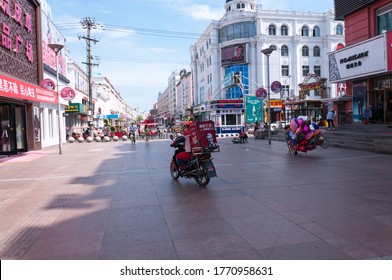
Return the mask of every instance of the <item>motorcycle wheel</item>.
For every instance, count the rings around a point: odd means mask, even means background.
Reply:
[[[204,163],[202,163],[199,165],[199,169],[197,170],[197,174],[194,178],[199,185],[205,187],[209,183],[210,179],[208,175],[207,169]]]
[[[173,179],[176,180],[179,178],[180,174],[178,169],[176,165],[173,160],[172,160],[170,164],[170,173]]]

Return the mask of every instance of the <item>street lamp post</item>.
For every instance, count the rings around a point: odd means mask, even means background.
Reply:
[[[261,51],[267,58],[267,93],[268,111],[268,143],[271,144],[271,122],[270,95],[270,73],[269,66],[270,68],[269,58],[271,54],[276,48],[276,47],[272,45],[268,48],[264,49]]]
[[[60,106],[60,102],[59,85],[59,81],[58,62],[58,55],[61,50],[64,46],[60,44],[49,44],[48,46],[55,52],[56,60],[56,86],[58,102],[57,101],[58,120],[58,128],[59,152],[60,156],[62,153],[62,149],[61,132],[61,125]]]

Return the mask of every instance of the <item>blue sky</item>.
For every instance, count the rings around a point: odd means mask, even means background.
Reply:
[[[92,55],[99,57],[99,67],[94,67],[93,72],[109,78],[111,82],[119,91],[126,102],[134,108],[138,107],[142,111],[151,109],[158,96],[158,93],[166,88],[168,78],[172,70],[190,69],[190,59],[189,48],[205,30],[212,20],[219,20],[224,13],[225,0],[82,0],[47,0],[52,10],[52,19],[67,39],[67,46],[71,53],[71,57],[84,69],[82,62],[86,61],[86,43],[77,37],[86,34],[86,30],[82,29],[79,23],[82,18],[89,16],[104,27],[93,30],[92,35],[100,41],[92,47]],[[313,1],[315,0],[256,0],[256,4],[262,4],[264,10],[275,10],[307,12],[325,12],[333,9],[333,0]]]

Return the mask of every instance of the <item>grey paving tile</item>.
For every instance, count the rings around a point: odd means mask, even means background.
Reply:
[[[258,250],[258,251],[265,259],[270,260],[349,260],[353,258],[351,257],[341,251],[330,245],[322,241],[314,241],[312,242],[300,243],[288,245],[280,246]]]

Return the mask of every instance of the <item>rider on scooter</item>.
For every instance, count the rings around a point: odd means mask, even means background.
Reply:
[[[183,171],[184,170],[186,166],[186,162],[192,157],[192,153],[188,152],[185,151],[185,137],[180,134],[177,134],[177,137],[176,137],[171,145],[171,147],[173,147],[177,148],[175,152],[175,155],[176,161],[178,165],[179,171]]]

